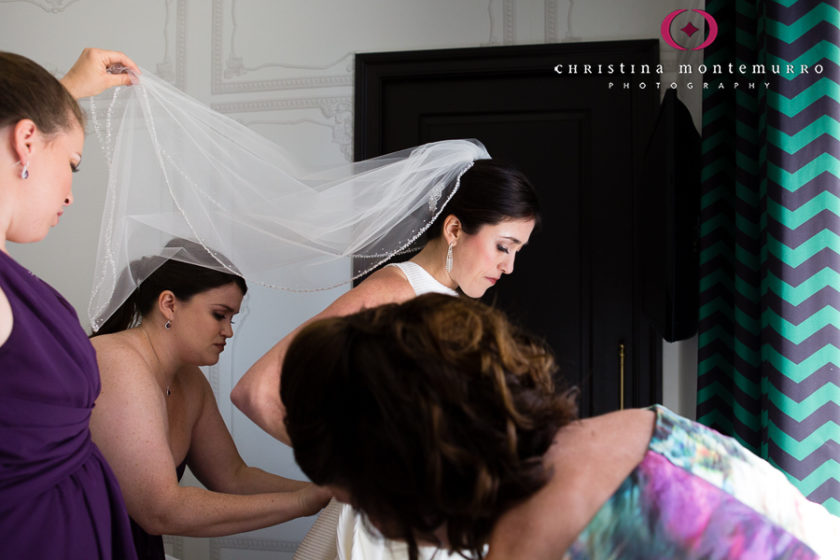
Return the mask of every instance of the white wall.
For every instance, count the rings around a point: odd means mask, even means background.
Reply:
[[[660,37],[659,25],[666,14],[678,8],[702,8],[702,0],[637,0],[633,2],[600,0],[356,0],[347,3],[330,0],[192,0],[0,0],[0,48],[29,56],[61,76],[86,45],[123,50],[148,71],[159,74],[192,95],[285,146],[304,163],[329,164],[352,158],[353,53],[361,52]],[[223,414],[247,462],[290,476],[300,475],[287,448],[265,435],[229,404],[228,393],[240,374],[273,342],[335,297],[336,293],[301,295],[270,293],[254,288],[248,297],[236,339],[219,364],[208,371]],[[105,165],[94,136],[89,134],[81,173],[75,177],[75,204],[63,217],[60,227],[39,244],[9,247],[14,256],[62,292],[77,309],[84,324],[95,259],[100,218],[104,203]],[[301,520],[277,527],[221,539],[168,539],[168,548],[183,558],[289,558],[312,520]],[[665,405],[684,414],[693,415],[693,395],[696,373],[696,341],[664,346]],[[662,49],[663,60],[674,60],[673,49]]]

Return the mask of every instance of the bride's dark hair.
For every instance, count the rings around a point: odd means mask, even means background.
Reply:
[[[443,221],[449,215],[455,215],[459,220],[465,233],[474,235],[482,225],[495,225],[505,220],[516,219],[534,219],[538,227],[540,220],[540,212],[537,192],[527,177],[515,167],[494,159],[479,159],[461,176],[459,188],[452,196],[436,220],[430,226],[427,233],[427,239],[435,239],[441,235]]]

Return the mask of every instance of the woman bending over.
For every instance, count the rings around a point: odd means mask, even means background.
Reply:
[[[167,246],[175,253],[172,258],[152,257],[133,264],[131,274],[145,278],[137,289],[92,338],[102,376],[102,391],[96,403],[91,423],[92,437],[112,466],[122,488],[140,559],[163,558],[162,534],[197,536],[220,536],[256,529],[318,512],[330,498],[326,491],[306,482],[290,480],[244,464],[220,414],[211,387],[198,367],[215,364],[233,332],[233,321],[248,287],[238,275],[177,261],[180,250],[199,254],[207,252],[199,245],[178,240]],[[186,465],[208,489],[178,485]]]
[[[806,498],[779,471],[731,439],[658,406],[616,412],[576,421],[572,394],[557,387],[555,362],[540,342],[510,325],[502,314],[476,301],[430,294],[399,304],[392,304],[340,318],[327,318],[307,326],[290,345],[284,364],[282,395],[286,408],[286,424],[298,464],[313,481],[331,489],[336,497],[358,509],[384,536],[407,541],[411,559],[417,558],[418,543],[430,543],[477,558],[530,560],[610,558],[635,559],[838,558],[840,519]]]

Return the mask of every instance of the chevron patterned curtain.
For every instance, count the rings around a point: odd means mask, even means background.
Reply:
[[[709,0],[705,8],[718,24],[719,36],[705,51],[705,65],[747,64],[750,69],[745,75],[704,75],[708,85],[703,101],[703,192],[701,216],[701,277],[699,347],[698,420],[735,438],[785,472],[804,494],[840,516],[840,158],[840,15],[838,2],[782,0],[777,1]],[[767,74],[757,76],[752,65],[764,65]]]

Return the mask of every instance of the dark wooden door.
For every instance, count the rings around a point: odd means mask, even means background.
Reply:
[[[649,64],[654,68],[658,60],[658,40],[360,54],[356,57],[355,158],[359,160],[435,140],[475,137],[484,143],[493,157],[513,162],[528,175],[540,193],[544,224],[517,258],[515,272],[486,293],[485,299],[549,342],[567,379],[581,389],[581,413],[585,416],[624,407],[642,406],[661,400],[661,340],[641,312],[635,211],[639,166],[656,113],[659,98],[654,86],[638,87],[639,77],[583,74],[583,64]],[[578,64],[579,75],[559,75],[553,70],[557,64]],[[609,82],[631,82],[631,88],[609,87]]]

